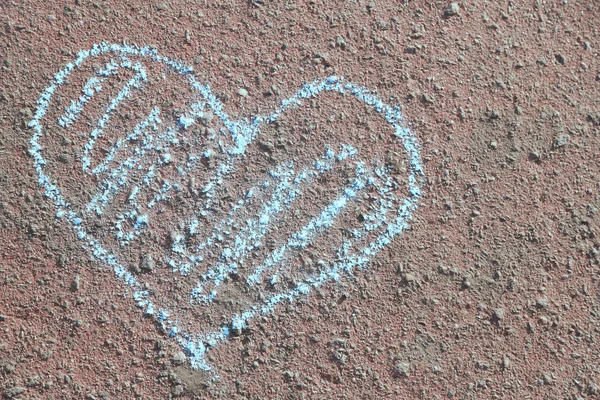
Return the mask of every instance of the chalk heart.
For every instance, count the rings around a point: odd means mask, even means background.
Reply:
[[[368,266],[369,261],[405,229],[418,205],[424,178],[418,141],[404,121],[399,107],[389,106],[366,89],[335,76],[307,83],[268,114],[233,121],[209,87],[196,79],[191,68],[148,47],[101,43],[79,53],[76,59],[56,74],[37,102],[37,111],[29,125],[33,131],[30,150],[41,187],[57,209],[56,218],[68,221],[93,259],[111,268],[144,313],[154,318],[158,326],[181,345],[194,368],[213,371],[206,359],[207,351],[244,330],[252,318],[272,312],[281,302],[293,302],[317,288]],[[363,158],[375,153],[358,151],[362,143],[321,143],[333,137],[288,140],[288,146],[313,147],[301,161],[276,158],[268,144],[261,144],[272,159],[257,173],[246,172],[257,166],[255,145],[267,130],[285,120],[285,114],[302,111],[305,103],[329,98],[329,106],[338,104],[324,93],[342,94],[375,111],[389,132],[390,146],[404,157],[405,177],[399,181],[386,160]],[[90,128],[90,135],[72,134],[72,140],[79,140],[76,172],[44,158],[55,153],[56,132],[64,137],[70,132]],[[144,88],[166,79],[166,72],[177,78],[176,91],[184,101],[167,113],[158,100],[165,94]],[[58,91],[79,85],[79,94],[66,106],[54,107]],[[152,106],[140,117],[127,105],[140,96],[151,96]],[[80,82],[71,76],[74,71],[82,71],[85,60],[96,63],[94,75]],[[69,178],[92,185],[94,190],[73,191]],[[328,192],[316,197],[311,188],[328,178]],[[353,204],[363,205],[359,220],[348,211]],[[343,228],[348,235],[327,236],[333,227]],[[100,111],[95,125],[84,115]],[[327,252],[320,261],[313,259],[314,251]],[[296,217],[298,209],[309,216]],[[125,83],[118,89],[113,82]],[[130,111],[137,117],[126,118]],[[239,184],[250,179],[249,185]]]

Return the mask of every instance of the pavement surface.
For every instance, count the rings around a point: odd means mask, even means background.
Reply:
[[[75,1],[67,2],[3,1],[0,9],[0,397],[28,399],[414,399],[596,399],[600,397],[600,126],[599,3],[587,1],[477,1],[452,3],[417,1]]]

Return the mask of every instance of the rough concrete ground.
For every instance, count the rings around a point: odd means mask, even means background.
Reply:
[[[25,1],[0,3],[0,309],[0,392],[7,398],[321,398],[474,398],[591,399],[600,397],[599,358],[600,169],[598,32],[600,5],[590,1],[460,2],[449,8],[446,2],[406,1],[146,1],[77,1],[65,3]],[[211,363],[219,368],[220,380],[209,384],[205,374],[190,370],[177,345],[146,318],[106,266],[92,261],[70,225],[56,218],[54,206],[41,191],[29,147],[35,102],[54,74],[77,57],[77,52],[101,41],[155,46],[162,54],[194,66],[196,77],[211,86],[233,118],[260,114],[294,93],[302,84],[334,74],[377,92],[381,99],[399,104],[420,142],[425,175],[424,195],[408,229],[370,263],[369,269],[318,290],[301,301],[277,307],[273,314],[253,320],[245,331],[210,352]],[[64,134],[57,130],[46,144],[70,193],[79,193],[77,154],[62,150]],[[349,132],[368,131],[352,140],[365,147],[380,127],[366,115],[364,121],[348,118],[317,137],[343,142]],[[331,99],[314,107],[321,127],[344,108]],[[274,152],[283,160],[294,156],[299,138],[282,127],[283,146]],[[129,111],[165,99],[177,112],[177,83]],[[323,181],[316,188],[326,199],[332,186]],[[163,246],[170,233],[165,230],[153,246]],[[312,213],[310,200],[299,217],[303,221]],[[298,117],[299,132],[312,122]],[[262,162],[269,167],[275,158],[267,154]],[[109,234],[109,228],[99,225],[98,235]]]

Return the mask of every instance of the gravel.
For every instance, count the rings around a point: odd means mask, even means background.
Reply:
[[[196,2],[189,8],[170,0],[152,2],[74,1],[64,7],[28,0],[5,7],[0,36],[6,50],[0,59],[0,72],[8,84],[0,90],[0,193],[0,226],[10,226],[1,237],[0,307],[7,319],[0,323],[0,398],[15,386],[27,388],[20,398],[83,398],[88,394],[118,398],[349,398],[529,398],[598,397],[598,373],[593,368],[593,342],[599,310],[592,270],[600,260],[597,241],[600,236],[597,159],[600,116],[594,111],[598,92],[595,34],[593,21],[598,15],[591,2],[562,2],[556,6],[459,2],[394,1],[282,2]],[[36,109],[36,100],[57,71],[96,41],[86,36],[92,31],[108,42],[153,45],[161,54],[193,66],[197,81],[229,99],[213,117],[208,107],[196,110],[197,123],[183,135],[181,156],[198,155],[196,181],[150,211],[149,219],[165,218],[159,229],[140,232],[139,244],[119,250],[112,224],[97,217],[86,227],[124,257],[125,267],[147,272],[135,278],[158,310],[171,308],[169,319],[184,330],[228,326],[229,317],[257,300],[264,301],[323,268],[318,262],[329,240],[322,234],[311,246],[312,264],[289,258],[289,273],[275,285],[247,290],[245,274],[336,196],[336,184],[348,185],[355,162],[399,153],[389,165],[390,190],[405,193],[407,164],[398,137],[373,150],[368,142],[383,143],[394,134],[381,125],[382,119],[332,93],[306,99],[286,118],[265,125],[253,144],[259,160],[223,152],[237,137],[234,126],[222,125],[222,112],[243,123],[268,114],[306,82],[335,74],[369,89],[386,103],[401,106],[405,121],[418,138],[426,181],[420,206],[402,234],[366,268],[312,292],[290,308],[287,303],[211,352],[208,362],[219,373],[219,382],[208,388],[202,371],[192,371],[185,357],[173,356],[179,344],[136,310],[136,303],[109,271],[86,255],[72,230],[39,188],[28,146],[33,131],[25,127]],[[221,288],[231,290],[211,304],[190,304],[188,293],[222,253],[217,241],[191,276],[174,275],[159,249],[169,249],[168,234],[172,229],[184,234],[186,245],[195,248],[258,179],[288,160],[296,173],[326,145],[357,145],[359,156],[317,181],[295,201],[302,213],[282,212],[280,230],[269,231],[257,257],[246,257],[239,276],[228,276]],[[83,137],[96,125],[95,116],[134,74],[123,70],[108,80],[72,129],[48,130],[42,144],[49,158],[46,167],[75,210],[96,193],[97,183],[78,168]],[[168,73],[144,63],[150,80],[140,88],[149,101],[136,95],[116,109],[109,125],[129,129],[156,104],[164,122],[185,113],[189,90],[170,80]],[[52,118],[59,117],[95,67],[83,64],[72,81],[56,93],[63,100],[53,108]],[[344,225],[360,213],[368,223],[374,190],[358,203],[348,203],[348,218],[333,228],[342,242],[356,235]],[[212,202],[204,196],[205,179],[230,155],[241,168],[225,172]],[[110,128],[94,148],[94,156],[105,156],[119,133]],[[161,371],[175,371],[180,380],[158,384],[150,377]],[[248,200],[248,217],[261,212],[261,197],[255,193]],[[156,178],[156,188],[171,180],[176,164],[170,164]],[[242,219],[239,226],[222,226],[230,243],[247,224]],[[188,205],[209,207],[207,216],[183,213]],[[188,236],[189,216],[198,217],[198,236]],[[126,211],[127,200],[122,197],[123,207],[107,207],[106,214]],[[358,247],[333,257],[355,257]],[[156,264],[146,269],[144,254],[150,254]],[[50,386],[46,382],[61,373],[69,373]],[[359,239],[361,248],[376,232]],[[94,61],[101,70],[109,58]]]

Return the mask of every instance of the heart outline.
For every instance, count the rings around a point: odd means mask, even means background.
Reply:
[[[291,301],[300,296],[308,294],[311,289],[335,278],[342,271],[350,272],[356,267],[364,267],[375,254],[389,244],[393,238],[407,228],[407,224],[418,205],[424,180],[424,175],[420,155],[420,146],[413,132],[400,124],[405,122],[399,107],[390,107],[365,88],[346,82],[341,78],[333,76],[305,84],[293,95],[285,100],[268,115],[255,117],[253,121],[244,120],[232,121],[223,110],[223,105],[212,92],[209,86],[200,84],[192,74],[193,70],[180,61],[161,56],[153,48],[114,44],[100,43],[87,50],[80,51],[75,61],[68,64],[54,76],[52,83],[42,93],[37,102],[37,108],[33,118],[27,125],[35,131],[31,139],[29,152],[34,159],[34,166],[38,175],[38,183],[53,202],[57,210],[56,217],[70,221],[79,239],[83,241],[92,258],[111,267],[117,279],[133,289],[133,298],[146,314],[153,315],[156,320],[185,350],[194,368],[215,372],[206,361],[206,352],[229,337],[232,329],[244,327],[247,321],[259,314],[270,313],[280,301],[286,299]],[[343,95],[350,94],[384,116],[385,121],[394,127],[394,135],[401,140],[409,160],[408,195],[397,212],[398,216],[388,227],[385,235],[381,235],[363,251],[362,257],[348,257],[346,265],[332,267],[309,285],[303,283],[286,293],[277,293],[259,309],[255,307],[233,317],[230,325],[203,335],[196,335],[178,331],[177,322],[169,321],[169,311],[155,309],[140,281],[123,266],[115,255],[109,253],[98,240],[88,233],[82,223],[81,217],[62,196],[60,189],[44,171],[45,161],[39,141],[43,134],[40,122],[46,112],[54,91],[63,84],[68,75],[86,59],[91,56],[97,56],[107,53],[115,53],[124,56],[144,57],[167,65],[175,72],[187,77],[192,87],[206,99],[206,103],[225,125],[232,135],[235,145],[231,150],[233,154],[243,154],[245,149],[254,139],[262,124],[275,122],[285,111],[300,105],[302,100],[315,97],[323,91],[336,91]]]

